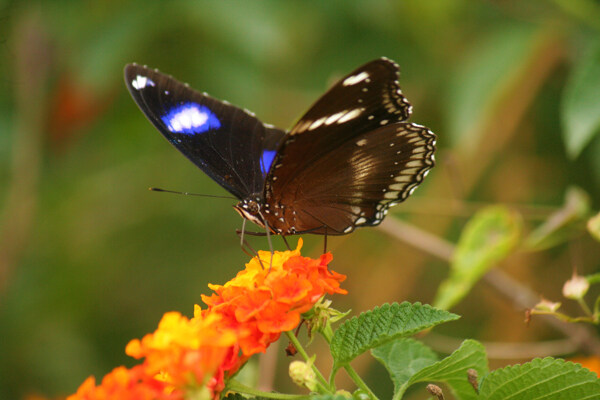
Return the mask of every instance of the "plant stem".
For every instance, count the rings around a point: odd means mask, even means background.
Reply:
[[[327,323],[324,328],[321,332],[322,335],[325,339],[326,341],[330,346],[333,335],[333,331],[331,327],[330,323]]]
[[[592,312],[586,303],[583,299],[579,299],[577,300],[580,306],[583,310],[585,314],[589,316],[593,316]]]
[[[368,394],[370,399],[375,400],[379,400],[378,398],[371,390],[356,372],[350,365],[345,365],[344,368],[353,381],[355,382],[358,387]]]
[[[296,400],[304,399],[308,399],[311,397],[307,395],[297,395],[280,393],[268,392],[261,391],[245,385],[234,379],[230,379],[227,384],[227,390],[243,393],[265,398],[273,399]]]
[[[594,307],[593,316],[595,323],[598,323],[598,320],[600,316],[599,314],[600,312],[600,297],[599,295],[596,299]]]
[[[329,385],[329,384],[322,374],[314,364],[313,359],[312,361],[297,338],[293,332],[289,331],[285,333],[290,341],[298,351],[304,360],[311,365],[312,370],[314,371],[316,375],[320,385],[322,385],[329,393],[333,392],[333,387]]]

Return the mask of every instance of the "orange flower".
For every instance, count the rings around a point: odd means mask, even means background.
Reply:
[[[246,265],[246,269],[224,285],[208,285],[215,293],[211,296],[202,296],[209,309],[202,310],[196,305],[193,319],[189,319],[177,312],[165,313],[155,332],[131,341],[127,346],[126,354],[145,361],[130,370],[120,366],[104,377],[100,385],[96,387],[94,378],[88,378],[68,400],[140,399],[177,400],[185,398],[216,399],[225,388],[226,381],[255,353],[262,352],[284,332],[294,329],[301,321],[301,314],[309,310],[327,293],[347,293],[339,287],[345,276],[329,271],[328,266],[332,259],[331,253],[316,259],[304,258],[299,254],[303,242],[299,239],[297,250],[274,253],[271,260],[271,253],[262,251]]]
[[[315,260],[299,255],[303,240],[300,239],[296,250],[274,253],[271,261],[271,253],[262,251],[247,264],[245,270],[238,273],[236,277],[224,285],[208,285],[215,292],[211,297],[203,296],[203,301],[210,307],[206,312],[217,313],[223,316],[223,323],[238,332],[240,348],[246,357],[259,352],[264,352],[269,344],[278,339],[281,333],[293,329],[301,321],[301,314],[309,310],[323,295],[337,293],[343,294],[348,293],[338,287],[346,276],[329,271],[328,266],[333,257],[328,253]],[[259,263],[259,256],[263,264]]]
[[[96,386],[94,377],[87,378],[78,389],[76,393],[68,397],[67,400],[166,400],[178,400],[183,398],[182,393],[168,390],[165,383],[155,379],[149,378],[144,374],[143,365],[138,365],[131,369],[128,369],[122,366],[116,368],[103,378],[101,385]]]
[[[595,373],[600,377],[600,357],[598,356],[590,356],[588,357],[581,357],[570,359],[568,360],[580,364],[584,367]]]
[[[190,319],[176,312],[166,313],[159,324],[158,328],[154,333],[146,335],[141,341],[136,339],[127,344],[126,353],[135,358],[145,357],[144,366],[146,375],[151,376],[162,374],[165,381],[176,388],[187,387],[206,387],[216,393],[220,393],[224,386],[225,370],[237,370],[241,364],[237,363],[237,334],[233,331],[222,327],[220,323],[222,316],[212,313],[203,313],[197,306],[194,318]]]

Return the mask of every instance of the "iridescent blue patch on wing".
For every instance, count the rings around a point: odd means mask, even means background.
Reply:
[[[260,163],[260,168],[263,175],[266,175],[273,161],[276,154],[276,150],[264,150],[261,156]]]
[[[161,117],[168,130],[174,133],[190,135],[200,134],[209,130],[219,129],[222,125],[216,115],[206,107],[192,102],[186,102],[186,103],[173,107],[168,113]]]

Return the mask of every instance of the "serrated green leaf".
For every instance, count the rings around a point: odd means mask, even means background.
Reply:
[[[600,130],[600,85],[600,40],[590,44],[582,58],[576,63],[565,89],[561,111],[561,117],[563,128],[563,139],[568,155],[573,159],[577,157],[583,149]]]
[[[600,381],[596,374],[574,363],[548,357],[543,359],[535,359],[525,364],[511,366],[496,370],[483,379],[480,386],[480,398],[489,400],[600,400]]]
[[[478,143],[478,136],[485,132],[481,128],[485,123],[494,107],[515,81],[515,77],[529,64],[537,38],[536,31],[526,24],[513,24],[509,26],[504,26],[484,38],[479,45],[472,49],[471,53],[464,61],[458,70],[454,73],[449,90],[449,98],[446,109],[449,128],[448,133],[451,140],[457,146],[464,146]]]
[[[468,222],[463,231],[452,259],[450,276],[440,285],[433,306],[444,309],[449,309],[460,301],[480,278],[485,273],[503,259],[508,256],[518,243],[521,230],[521,220],[519,215],[503,206],[491,206],[480,211]]]
[[[436,309],[430,306],[419,303],[412,304],[408,302],[400,304],[385,304],[370,311],[365,312],[345,322],[335,331],[331,343],[331,351],[336,367],[349,363],[353,359],[367,350],[384,344],[392,340],[412,335],[421,331],[442,323],[458,319],[459,316],[443,310]]]
[[[393,341],[378,347],[372,349],[371,353],[388,371],[396,389],[395,392],[407,382],[408,382],[413,375],[424,368],[436,363],[439,359],[438,357],[429,347],[418,341],[410,338],[405,338]]]
[[[600,241],[600,213],[598,213],[598,214],[588,220],[587,225],[588,232],[589,232],[591,236],[595,238],[596,240]]]
[[[449,356],[440,361],[425,365],[430,359],[426,361],[422,361],[423,367],[419,369],[414,368],[410,377],[403,381],[407,375],[408,371],[398,364],[392,363],[384,364],[390,373],[395,385],[395,390],[394,399],[400,399],[407,389],[412,385],[419,382],[444,382],[450,389],[456,398],[461,399],[478,399],[477,394],[467,379],[469,369],[475,369],[480,377],[489,371],[486,354],[484,347],[479,342],[472,340],[466,340],[458,349]],[[406,357],[401,354],[391,354],[387,358],[392,359],[394,357]],[[392,371],[395,365],[399,366],[399,370]],[[401,346],[394,350],[402,351]],[[396,375],[402,379],[395,379]]]
[[[549,216],[547,220],[533,231],[532,231],[524,242],[524,247],[528,250],[537,251],[544,250],[570,239],[573,235],[581,232],[583,223],[590,213],[590,202],[589,195],[581,189],[576,187],[570,187],[566,192],[564,205],[560,209]]]

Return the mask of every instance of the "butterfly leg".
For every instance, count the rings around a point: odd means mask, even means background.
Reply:
[[[263,220],[265,224],[265,229],[271,255],[270,259],[269,268],[269,272],[271,271],[273,258],[274,254],[273,244],[272,243],[270,231],[268,223],[262,214],[261,215],[259,211],[259,214]]]
[[[327,240],[328,236],[327,231],[327,227],[325,226],[324,243],[324,245],[323,254],[327,253]]]
[[[237,234],[241,237],[240,244],[241,248],[244,253],[251,257],[257,257],[260,264],[263,269],[265,269],[265,266],[264,266],[260,257],[257,251],[253,249],[251,245],[246,241],[244,237],[245,231],[245,225],[246,221],[244,218],[242,228],[241,230],[236,230],[236,234]]]
[[[243,249],[244,247],[244,236],[245,230],[246,220],[244,217],[241,231],[240,238],[240,245]]]
[[[281,235],[282,238],[288,250],[291,250],[291,248],[286,238],[284,237],[286,236]]]

